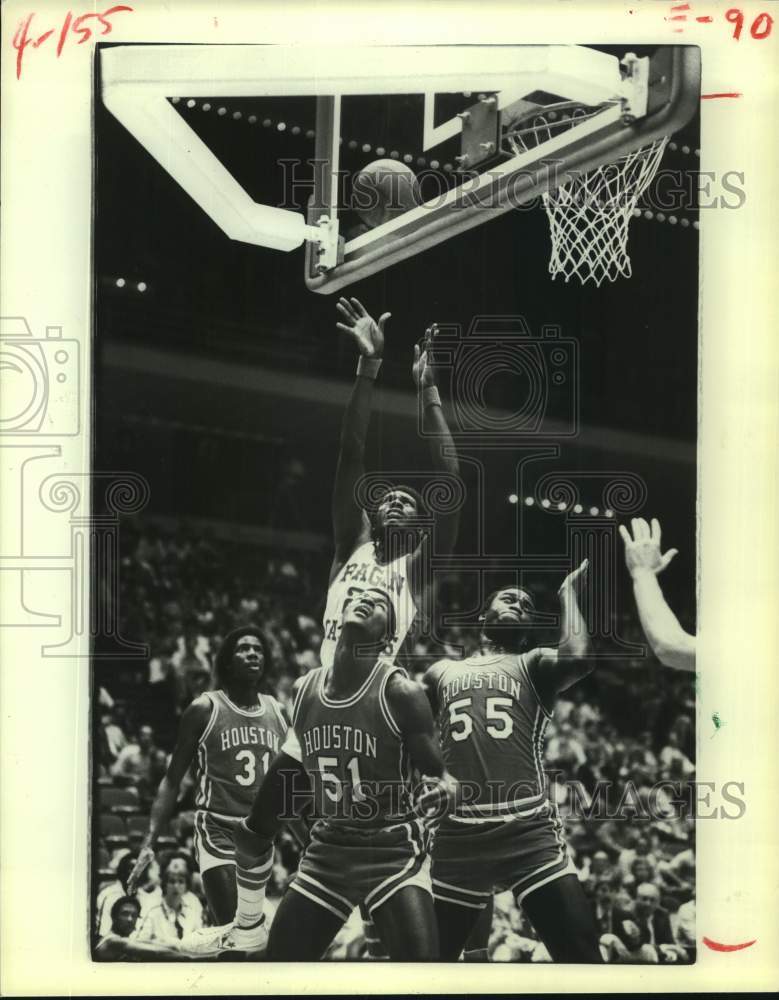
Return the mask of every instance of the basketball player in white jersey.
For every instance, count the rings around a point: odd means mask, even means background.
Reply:
[[[331,569],[320,658],[323,666],[330,669],[346,608],[365,589],[381,589],[391,601],[397,629],[385,653],[392,660],[397,659],[417,615],[427,614],[429,598],[424,561],[428,556],[429,543],[414,526],[415,520],[426,513],[422,499],[416,490],[400,484],[387,492],[371,517],[357,502],[357,487],[365,472],[364,453],[375,381],[382,363],[385,325],[391,314],[385,312],[376,323],[357,299],[340,298],[337,307],[341,320],[337,328],[353,337],[360,354],[353,390],[343,420],[332,504],[335,551]],[[454,445],[443,411],[430,354],[436,327],[429,328],[421,351],[416,346],[412,373],[420,398],[424,432],[431,437],[432,470],[459,476],[459,466]],[[450,554],[457,536],[458,512],[438,515],[434,539],[436,555]]]
[[[252,917],[248,925],[257,928],[253,936],[247,933],[247,949],[264,944],[266,933],[263,925],[264,882],[254,871],[236,877],[234,834],[236,824],[251,808],[257,789],[283,742],[288,725],[279,702],[271,696],[259,692],[258,687],[271,662],[267,642],[261,630],[255,626],[245,626],[228,633],[216,657],[217,689],[200,695],[187,708],[181,718],[176,745],[151,809],[150,823],[127,887],[132,894],[144,869],[154,857],[154,844],[174,813],[181,782],[189,767],[196,765],[195,853],[207,899],[216,923],[222,925],[232,920],[237,904]],[[273,862],[272,851],[262,862],[269,872]]]

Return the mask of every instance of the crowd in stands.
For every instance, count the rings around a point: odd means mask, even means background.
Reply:
[[[266,679],[267,689],[287,705],[294,679],[319,665],[320,623],[328,568],[326,555],[265,550],[244,542],[224,542],[181,526],[171,533],[149,519],[123,524],[119,602],[123,637],[149,646],[149,657],[95,663],[95,924],[96,940],[119,934],[164,948],[209,920],[200,881],[192,859],[194,797],[192,780],[183,783],[175,817],[159,844],[158,863],[150,866],[133,905],[127,898],[126,883],[135,853],[148,824],[149,809],[175,741],[179,716],[194,697],[213,685],[213,661],[223,636],[238,624],[261,622],[272,647],[273,666]],[[684,962],[694,959],[695,847],[693,818],[666,793],[653,794],[659,781],[675,782],[683,800],[695,777],[694,682],[649,658],[625,656],[600,664],[592,676],[565,693],[547,730],[546,759],[551,793],[563,818],[569,847],[601,932],[601,949],[607,962]],[[509,892],[496,895],[488,953],[493,961],[550,961],[549,956]],[[410,669],[420,672],[441,655],[460,656],[476,649],[477,629],[447,628],[442,643],[420,636]],[[273,910],[297,864],[298,849],[291,835],[281,835],[267,901]],[[356,915],[344,928],[329,951],[331,958],[363,957],[367,948],[361,922]],[[642,644],[638,621],[629,608],[617,624],[621,641]],[[468,605],[456,582],[446,586],[446,608]],[[605,788],[606,812],[596,810]]]

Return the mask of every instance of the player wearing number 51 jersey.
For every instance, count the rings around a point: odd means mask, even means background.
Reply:
[[[459,782],[461,794],[456,810],[440,824],[433,850],[433,884],[443,959],[456,960],[480,914],[495,891],[512,890],[555,962],[601,962],[596,930],[590,908],[568,855],[556,809],[546,795],[542,763],[543,736],[557,695],[592,670],[584,622],[580,614],[576,590],[586,576],[586,562],[567,577],[559,591],[562,608],[562,633],[559,647],[527,649],[534,608],[530,595],[514,586],[498,591],[488,600],[482,620],[482,655],[459,661],[442,660],[427,671],[424,682],[439,724],[445,766]]]
[[[196,789],[195,850],[207,900],[217,923],[224,924],[232,918],[241,886],[236,883],[234,828],[250,808],[258,788],[273,759],[280,751],[288,726],[277,699],[258,691],[258,685],[270,661],[267,643],[261,631],[252,625],[228,633],[216,659],[217,688],[196,698],[182,716],[176,746],[152,807],[150,825],[130,880],[131,889],[152,857],[155,840],[173,815],[182,777],[194,762]],[[273,859],[269,854],[267,864],[269,869]]]

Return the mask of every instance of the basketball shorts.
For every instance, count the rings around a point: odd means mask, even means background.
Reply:
[[[235,865],[235,853],[234,830],[240,818],[220,815],[197,809],[195,813],[194,832],[194,841],[195,859],[201,875],[212,868],[227,864]]]
[[[432,894],[430,875],[429,835],[420,820],[412,819],[392,826],[364,829],[320,820],[311,829],[311,838],[289,888],[309,898],[345,921],[355,907],[361,904],[368,913],[373,912],[401,889],[417,885]]]
[[[479,910],[487,906],[493,893],[510,889],[520,903],[529,893],[553,880],[568,874],[577,874],[568,853],[562,833],[562,824],[554,807],[548,802],[537,817],[488,821],[475,824],[461,824],[451,818],[443,821],[436,832],[432,853],[432,872],[433,894],[436,899]]]

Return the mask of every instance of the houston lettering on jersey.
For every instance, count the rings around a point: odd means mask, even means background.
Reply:
[[[306,755],[311,755],[322,750],[339,750],[350,751],[373,759],[377,759],[377,737],[360,728],[345,724],[334,723],[313,726],[303,731],[303,748]]]
[[[523,654],[497,654],[486,656],[473,656],[461,661],[443,661],[438,679],[439,711],[438,718],[443,756],[449,770],[460,781],[461,797],[454,818],[467,822],[480,822],[503,816],[533,816],[547,807],[542,763],[544,734],[549,718],[537,695]]]
[[[444,684],[441,690],[441,698],[443,702],[447,702],[461,694],[471,690],[481,690],[485,688],[491,688],[508,694],[513,698],[519,701],[520,695],[521,682],[505,674],[492,671],[481,673],[465,673]]]
[[[224,751],[243,746],[255,746],[266,747],[278,753],[280,745],[279,735],[264,728],[252,725],[224,728],[219,735],[220,743],[220,749]]]
[[[198,745],[196,764],[196,807],[224,816],[243,816],[250,810],[257,790],[273,759],[279,751],[288,727],[279,704],[270,695],[258,694],[256,709],[242,709],[232,703],[222,689],[205,694],[212,706],[211,716]]]

